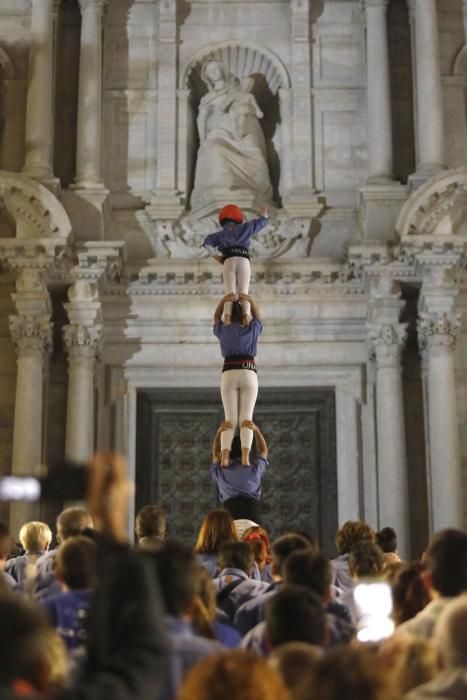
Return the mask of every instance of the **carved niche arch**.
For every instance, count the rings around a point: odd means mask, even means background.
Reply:
[[[428,237],[433,241],[447,242],[451,240],[467,239],[467,167],[462,167],[445,171],[431,178],[413,193],[405,203],[401,210],[396,223],[396,230],[402,241],[414,243]]]
[[[51,239],[67,241],[70,236],[72,228],[68,215],[59,200],[43,185],[22,175],[0,169],[0,238],[16,238],[18,242],[34,239]]]
[[[202,48],[192,56],[179,75],[179,83],[180,93],[186,95],[186,137],[187,141],[186,162],[186,192],[188,197],[193,189],[194,169],[199,141],[196,126],[196,117],[201,99],[208,89],[201,77],[201,69],[207,60],[215,60],[220,62],[234,75],[239,79],[251,75],[255,78],[253,92],[264,115],[261,124],[266,139],[268,162],[274,194],[274,200],[280,204],[280,165],[284,148],[284,136],[282,132],[281,106],[280,91],[289,89],[291,85],[290,77],[282,61],[270,50],[250,42],[231,41],[221,42]]]

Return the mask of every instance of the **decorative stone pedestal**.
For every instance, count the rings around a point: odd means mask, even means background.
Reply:
[[[382,184],[367,185],[360,190],[362,239],[366,241],[393,241],[396,221],[402,206],[407,198],[407,189],[396,181]]]

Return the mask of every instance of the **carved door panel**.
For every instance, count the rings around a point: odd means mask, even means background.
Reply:
[[[263,479],[262,511],[263,523],[273,538],[288,529],[312,531],[328,550],[332,550],[337,521],[337,496],[334,392],[326,389],[262,390],[256,407],[255,419],[265,435],[269,444],[271,466]],[[167,514],[169,534],[190,544],[194,543],[199,527],[206,512],[217,505],[217,494],[209,472],[211,445],[216,428],[224,417],[218,391],[209,389],[177,390],[149,390],[140,392],[138,399],[136,509],[148,503],[159,503]]]

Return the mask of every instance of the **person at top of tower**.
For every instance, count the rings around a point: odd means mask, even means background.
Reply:
[[[259,308],[254,300],[246,294],[240,294],[238,303],[232,293],[223,297],[215,310],[213,331],[219,341],[224,363],[221,381],[221,396],[226,420],[230,426],[224,430],[221,436],[221,463],[225,468],[230,462],[230,453],[232,442],[236,429],[240,426],[240,438],[242,450],[242,464],[249,465],[249,455],[253,439],[253,431],[242,424],[246,421],[252,421],[258,390],[258,382],[255,360],[258,338],[262,330]],[[241,323],[241,309],[239,304],[243,301],[248,301],[251,309],[252,319],[246,326]],[[221,321],[222,309],[227,302],[232,302],[232,322],[227,325]]]
[[[203,246],[217,252],[214,259],[223,264],[223,277],[226,294],[248,295],[251,272],[250,264],[249,251],[252,236],[266,226],[268,222],[268,215],[266,206],[261,212],[260,216],[248,222],[244,222],[244,215],[241,209],[233,204],[228,204],[222,208],[219,214],[219,222],[221,226],[221,230],[209,235],[204,239]],[[249,299],[245,297],[240,300],[242,311],[242,324],[247,325],[250,319],[251,311]],[[224,324],[228,325],[232,319],[232,300],[226,300],[224,307]]]
[[[249,427],[254,433],[256,438],[259,456],[252,464],[242,465],[240,441],[237,435],[233,440],[229,464],[221,467],[221,436],[225,431],[230,429],[230,424],[225,421],[219,428],[212,444],[212,457],[211,474],[218,488],[220,502],[223,507],[230,512],[234,520],[245,518],[259,523],[259,502],[261,495],[261,479],[269,466],[267,442],[258,427],[250,421],[244,421],[245,427]]]

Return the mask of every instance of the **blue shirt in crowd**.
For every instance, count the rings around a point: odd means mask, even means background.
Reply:
[[[217,322],[213,328],[214,335],[218,338],[223,358],[235,355],[249,355],[255,358],[257,351],[257,342],[262,330],[262,324],[260,320],[256,319],[252,319],[248,325],[244,326],[238,323],[232,323],[228,325],[224,325],[222,321]]]
[[[69,649],[73,650],[83,646],[85,644],[87,636],[87,621],[91,600],[92,593],[88,590],[69,590],[49,597],[43,600],[42,604],[46,611],[53,625]]]
[[[203,246],[217,249],[222,255],[222,251],[236,246],[240,246],[249,249],[251,242],[251,237],[267,225],[268,221],[267,217],[261,216],[248,222],[240,224],[229,222],[220,230],[207,236],[203,242]]]
[[[251,498],[255,500],[259,500],[261,496],[261,481],[262,477],[269,465],[269,460],[260,457],[256,462],[250,465],[242,465],[238,462],[234,461],[227,467],[221,467],[219,463],[213,463],[211,466],[212,477],[218,487],[219,493],[219,498],[222,504],[229,499],[238,496],[243,496]]]

